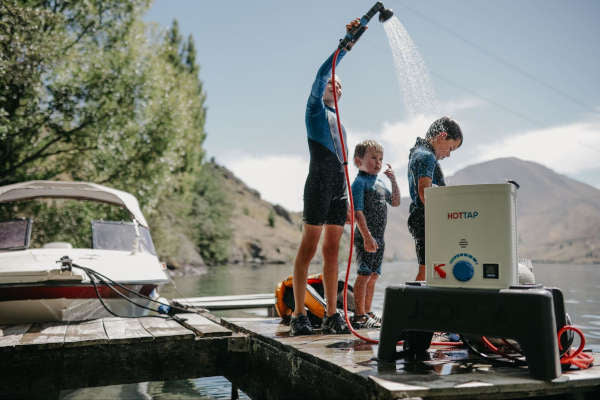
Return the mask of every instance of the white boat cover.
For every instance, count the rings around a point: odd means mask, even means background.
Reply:
[[[49,181],[39,180],[19,183],[0,187],[0,203],[39,198],[65,198],[89,200],[113,204],[126,208],[136,221],[144,227],[149,227],[142,213],[137,200],[134,196],[129,193],[94,183],[70,181]]]

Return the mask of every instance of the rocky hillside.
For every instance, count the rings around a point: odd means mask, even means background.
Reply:
[[[230,253],[230,262],[236,263],[243,262],[292,263],[295,256],[298,244],[301,238],[302,220],[301,213],[292,213],[278,205],[274,205],[262,199],[259,192],[247,186],[230,171],[223,167],[217,166],[216,171],[223,180],[222,188],[233,205],[233,212],[231,220],[233,235],[232,245]]]
[[[508,179],[516,180],[521,186],[517,199],[519,246],[519,256],[530,258],[536,261],[574,263],[600,263],[600,190],[556,173],[542,165],[514,158],[503,158],[466,167],[446,179],[451,185],[504,182]],[[292,263],[301,237],[301,213],[293,213],[262,199],[257,191],[247,186],[224,167],[218,167],[217,172],[223,179],[223,188],[234,205],[232,220],[233,238],[231,253],[231,262]],[[414,260],[414,245],[406,227],[406,222],[410,200],[402,197],[401,207],[389,209],[388,228],[386,232],[386,259],[391,260]],[[347,253],[348,231],[343,238],[342,259]]]

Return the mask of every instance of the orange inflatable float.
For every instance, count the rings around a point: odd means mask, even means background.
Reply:
[[[322,274],[314,274],[308,276],[305,298],[305,307],[308,315],[311,320],[320,320],[325,316],[326,303],[324,297],[324,291],[322,278]],[[275,291],[276,299],[276,309],[279,316],[286,322],[290,319],[295,306],[293,292],[292,276],[290,276],[278,284]],[[338,308],[343,307],[343,281],[338,281]],[[353,303],[352,286],[348,286],[348,306],[349,310],[353,311]]]

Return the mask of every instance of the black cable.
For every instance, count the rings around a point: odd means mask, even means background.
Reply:
[[[108,287],[115,293],[119,296],[138,307],[154,312],[158,311],[151,308],[144,305],[138,303],[134,301],[130,298],[125,295],[118,290],[108,282],[103,280],[104,279],[99,279],[101,283],[105,284]],[[93,275],[97,278],[98,276]],[[158,316],[159,317],[163,318],[161,317],[163,316]],[[133,318],[137,318],[135,317],[130,317]]]
[[[141,304],[137,303],[114,287],[113,284],[129,292],[150,302],[154,302],[167,307],[170,309],[182,311],[188,313],[190,310],[167,304],[151,298],[133,290],[90,268],[76,264],[67,256],[63,256],[58,262],[62,264],[62,268],[66,270],[70,270],[74,267],[78,268],[87,273],[94,287],[97,297],[106,311],[115,317],[124,318],[138,318],[140,317],[125,316],[121,316],[117,314],[109,308],[102,298],[97,286],[96,279],[107,286],[111,290],[124,299],[134,305],[150,311],[160,313],[160,311],[153,309]],[[164,319],[172,319],[184,323],[185,319],[174,315],[170,315],[167,317],[158,315],[152,317]]]
[[[523,360],[515,358],[510,358],[510,361],[505,359],[499,358],[494,358],[476,349],[469,340],[465,337],[461,335],[461,341],[467,346],[469,350],[477,355],[482,358],[492,363],[497,364],[504,366],[524,366],[528,364]]]
[[[95,275],[101,278],[100,280],[104,281],[108,281],[126,291],[146,300],[162,305],[166,306],[179,311],[186,312],[190,312],[190,310],[182,308],[153,299],[127,287],[96,271],[88,267],[84,267],[74,263],[72,263],[72,266],[84,270],[86,273]],[[139,306],[145,308],[137,303],[133,302],[129,297],[125,296],[126,299]],[[158,310],[148,309],[152,311],[156,312]],[[108,283],[107,286],[112,287]],[[117,292],[121,295],[123,293]]]
[[[122,317],[113,312],[104,302],[99,292],[95,281],[94,276],[90,275],[90,280],[92,283],[94,287],[97,297],[102,305],[105,309],[108,312],[112,315],[116,317],[125,318],[132,318],[128,316]]]

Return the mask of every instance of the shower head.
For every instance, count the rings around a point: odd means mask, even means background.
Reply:
[[[393,11],[390,9],[382,8],[379,12],[379,21],[383,23],[393,16]]]
[[[379,12],[379,21],[383,22],[389,19],[394,13],[389,9],[384,8],[383,3],[378,1],[368,12],[360,19],[360,25],[356,27],[346,34],[346,35],[340,42],[338,48],[343,49],[350,50],[354,44],[360,37],[366,29],[367,25],[370,20],[375,14]]]

